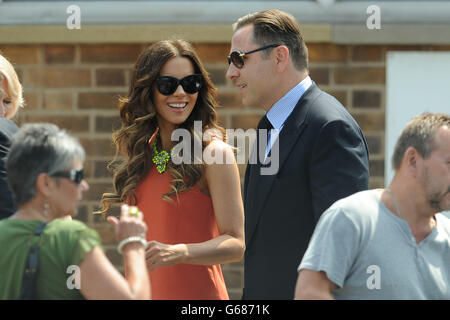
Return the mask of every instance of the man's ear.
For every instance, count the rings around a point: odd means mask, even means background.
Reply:
[[[413,175],[416,178],[419,171],[418,171],[423,159],[422,157],[417,150],[413,147],[409,147],[405,152],[403,160],[403,163],[407,169],[409,173]]]
[[[50,196],[52,189],[54,185],[54,181],[45,173],[40,173],[37,178],[36,183],[36,189],[37,193],[43,194],[46,197]]]
[[[289,50],[286,46],[282,45],[277,47],[276,47],[273,52],[276,65],[276,71],[280,73],[284,71],[290,61],[290,52]]]

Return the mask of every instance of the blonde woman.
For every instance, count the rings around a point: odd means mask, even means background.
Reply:
[[[18,78],[17,74],[12,65],[6,58],[0,55],[0,117],[4,117],[10,120],[17,112],[19,107],[24,107],[24,101],[22,93],[22,86]]]
[[[12,196],[6,181],[6,172],[4,164],[4,160],[9,148],[11,138],[19,129],[15,123],[9,119],[13,118],[17,112],[19,107],[23,107],[24,103],[22,92],[22,86],[19,81],[18,77],[11,63],[4,57],[0,54],[0,220],[9,216],[13,213],[13,205]]]

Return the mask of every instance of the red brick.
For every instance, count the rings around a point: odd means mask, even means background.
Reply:
[[[325,68],[311,67],[313,68],[309,68],[309,73],[311,78],[319,85],[328,85],[329,83],[329,75],[330,71],[329,68]]]
[[[95,161],[94,166],[94,177],[97,178],[112,178],[113,176],[112,172],[109,171],[107,167],[110,162],[111,161]]]
[[[86,179],[93,178],[94,176],[94,161],[90,160],[86,160],[84,164],[84,175]]]
[[[78,208],[76,216],[73,218],[75,219],[85,223],[87,223],[89,218],[88,215],[88,209],[86,205],[80,205]]]
[[[219,105],[224,107],[228,109],[228,108],[233,109],[239,108],[243,108],[241,97],[241,96],[238,90],[228,90],[224,89],[222,90],[218,90],[218,99]]]
[[[87,157],[101,156],[102,157],[110,157],[114,156],[115,152],[115,148],[112,143],[111,139],[105,139],[85,138],[81,138],[80,140],[86,152]]]
[[[371,177],[369,181],[369,189],[375,189],[384,188],[385,186],[384,182],[384,178],[380,177]]]
[[[44,45],[44,59],[47,64],[68,63],[73,63],[75,58],[75,46],[71,45]]]
[[[359,62],[372,61],[381,61],[383,58],[383,50],[382,46],[354,46],[352,52],[352,60],[355,61]]]
[[[389,45],[387,46],[386,47],[386,52],[391,51],[421,51],[425,49],[426,47],[427,46],[419,45]]]
[[[320,43],[316,44],[307,44],[308,48],[309,60],[311,62],[346,62],[348,58],[348,47],[343,45],[327,44]]]
[[[377,67],[339,67],[334,69],[334,80],[336,84],[385,84],[385,68]]]
[[[20,83],[24,86],[24,77],[22,69],[20,67],[16,67],[16,65],[14,68],[18,77]]]
[[[91,86],[91,72],[89,69],[67,68],[46,68],[44,69],[32,69],[24,71],[26,75],[25,77],[26,81],[25,84],[34,87],[58,88],[65,87],[87,87]]]
[[[39,45],[12,45],[10,46],[0,46],[0,53],[11,62],[14,66],[17,64],[38,64],[39,58]]]
[[[112,183],[107,183],[89,182],[89,189],[88,191],[84,193],[84,200],[91,201],[98,201],[99,205],[103,193],[112,191]]]
[[[22,110],[26,111],[27,110],[34,110],[39,109],[40,104],[40,100],[41,94],[38,92],[34,92],[27,90],[28,91],[24,91],[23,96],[25,101],[25,105],[24,109],[19,109],[18,112],[22,112]]]
[[[125,86],[125,75],[124,70],[120,69],[97,69],[96,72],[97,86],[116,86],[114,87],[121,86]]]
[[[212,82],[213,82],[214,86],[226,85],[227,80],[225,76],[226,72],[227,72],[227,68],[223,67],[225,68],[207,68],[207,72],[208,72]]]
[[[114,110],[118,108],[119,95],[125,95],[125,92],[121,93],[115,92],[85,92],[83,93],[79,93],[78,104],[78,109],[109,109]]]
[[[262,117],[262,115],[256,114],[251,114],[247,115],[236,115],[232,116],[232,123],[231,128],[237,129],[241,129],[246,130],[252,128],[256,129],[260,120]]]
[[[217,121],[218,125],[225,128],[229,117],[229,115],[221,113],[223,112],[221,111],[225,109],[224,108],[220,106],[216,109],[217,115]]]
[[[365,135],[365,138],[368,145],[369,150],[369,154],[373,155],[376,154],[381,154],[383,153],[381,137],[375,136]]]
[[[52,92],[47,91],[45,92],[44,93],[44,102],[43,107],[44,109],[57,110],[69,110],[73,109],[73,93],[71,92]]]
[[[338,100],[345,108],[348,108],[348,96],[346,91],[332,90],[324,90]]]
[[[118,114],[114,116],[97,116],[96,119],[96,124],[95,131],[98,132],[107,133],[111,133],[121,128],[121,120],[119,114]]]
[[[113,229],[110,225],[106,224],[101,224],[103,225],[97,225],[95,228],[99,234],[102,240],[102,244],[105,245],[116,244],[115,234]]]
[[[26,122],[49,122],[55,124],[61,128],[69,131],[70,132],[89,132],[89,116],[71,115],[63,116],[57,115],[59,116],[53,115],[26,115]]]
[[[113,216],[118,217],[120,216],[120,208],[119,204],[112,205],[109,210],[106,214],[99,214],[95,213],[96,211],[100,209],[101,202],[99,200],[99,205],[94,207],[92,219],[93,217],[93,222],[98,224],[107,222],[106,218],[109,216]],[[112,187],[112,183],[111,181],[111,185]]]
[[[380,108],[381,106],[381,93],[378,91],[360,90],[358,90],[353,92],[353,107],[358,108]]]
[[[227,64],[227,57],[230,51],[230,43],[224,44],[208,44],[202,43],[200,44],[195,44],[194,47],[200,58],[203,63],[208,63],[212,62],[217,63],[223,62],[221,63]]]
[[[383,177],[384,175],[384,160],[370,160],[369,163],[370,176],[373,177]]]
[[[430,49],[428,50],[437,51],[450,51],[450,45],[439,45],[437,46],[430,46]]]
[[[81,63],[134,63],[136,60],[142,49],[141,45],[133,45],[106,44],[104,45],[80,45],[81,59]]]
[[[385,130],[385,114],[383,113],[372,113],[370,114],[353,114],[354,117],[357,122],[360,126],[363,132],[374,131],[380,132]]]

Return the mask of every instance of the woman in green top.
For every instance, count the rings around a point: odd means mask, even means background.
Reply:
[[[126,273],[125,278],[114,268],[101,249],[101,241],[97,232],[78,221],[72,221],[71,217],[75,215],[83,192],[88,190],[88,184],[83,178],[84,151],[78,141],[53,124],[27,124],[13,137],[11,148],[7,158],[6,167],[17,210],[10,218],[0,221],[0,299],[19,299],[21,290],[27,257],[32,243],[39,246],[39,266],[36,283],[35,299],[150,299],[150,286],[145,261],[145,233],[147,229],[140,212],[130,211],[129,207],[123,205],[120,220],[109,216],[108,221],[114,226],[117,240],[121,243],[120,248],[123,253]],[[41,235],[37,236],[32,234],[43,222],[47,223]]]

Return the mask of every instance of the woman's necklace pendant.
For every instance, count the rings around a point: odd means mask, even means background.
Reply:
[[[153,162],[156,166],[157,171],[161,174],[161,173],[165,172],[167,164],[170,160],[171,159],[170,155],[167,151],[163,150],[160,152],[157,151],[156,144],[156,140],[153,145],[153,156],[152,160]]]

